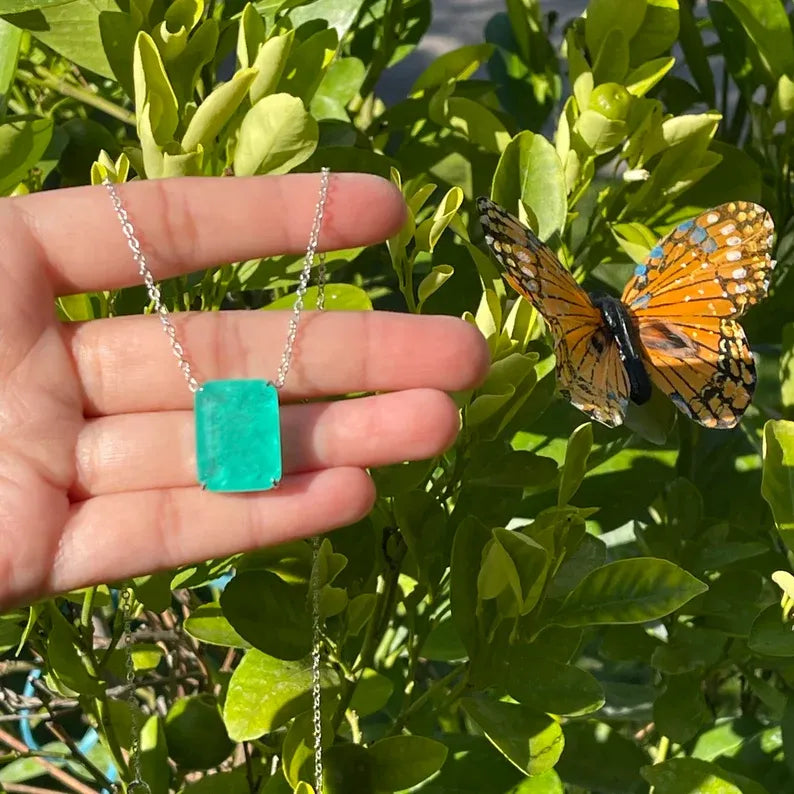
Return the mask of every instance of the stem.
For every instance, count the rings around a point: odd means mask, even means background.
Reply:
[[[429,699],[433,697],[444,688],[459,675],[464,674],[463,681],[468,677],[465,674],[468,663],[460,663],[444,676],[436,680],[398,717],[388,735],[393,735],[399,733],[402,728],[413,715],[422,708]]]
[[[402,7],[402,0],[387,0],[386,8],[381,29],[381,38],[359,92],[362,97],[366,97],[373,92],[376,84],[381,74],[386,67],[393,54],[396,41],[395,32],[400,26]]]
[[[69,789],[77,794],[97,794],[94,790],[77,779],[68,773],[62,770],[45,759],[34,756],[31,756],[35,762],[41,766],[48,774],[65,785]],[[28,749],[25,744],[3,730],[0,730],[0,740],[9,747],[25,754]]]
[[[39,66],[35,68],[36,73],[41,79],[43,85],[63,95],[81,102],[86,105],[93,107],[122,122],[134,128],[138,127],[135,114],[129,111],[91,91],[75,85],[55,76],[44,67]]]
[[[659,741],[656,756],[653,763],[658,764],[662,763],[666,760],[670,746],[670,739],[666,736],[662,736]],[[654,787],[652,786],[649,790],[649,794],[654,794]]]

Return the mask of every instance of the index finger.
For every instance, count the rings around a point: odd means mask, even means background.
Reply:
[[[279,176],[239,177],[193,177],[138,181],[119,186],[119,192],[156,280],[225,263],[274,255],[300,253],[306,249],[320,187],[320,174],[294,174]],[[29,268],[34,261],[49,272],[56,295],[129,286],[140,279],[105,187],[91,186],[36,193],[0,201],[0,228],[7,224],[15,233],[8,237],[14,242],[5,253],[11,264]],[[382,178],[367,174],[331,173],[318,250],[334,250],[367,245],[384,240],[399,229],[405,218],[405,205],[398,189]]]

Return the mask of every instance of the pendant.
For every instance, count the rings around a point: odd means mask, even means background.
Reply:
[[[215,492],[247,492],[268,490],[277,486],[282,475],[279,405],[277,389],[271,381],[248,379],[242,380],[214,380],[205,382],[195,394],[195,421],[197,464],[197,478],[202,487]]]

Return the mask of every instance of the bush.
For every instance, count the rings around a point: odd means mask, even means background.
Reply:
[[[322,541],[327,791],[518,794],[566,792],[778,792],[794,790],[794,639],[788,622],[794,591],[789,559],[794,546],[794,331],[789,254],[794,244],[791,167],[794,102],[794,37],[783,1],[591,0],[586,15],[566,26],[559,54],[537,0],[513,0],[487,25],[485,42],[446,53],[429,65],[404,100],[387,109],[374,92],[381,74],[415,48],[430,22],[430,0],[223,3],[0,0],[0,195],[114,179],[331,170],[378,172],[401,186],[411,217],[388,247],[338,252],[328,258],[334,289],[327,308],[380,308],[462,315],[486,336],[493,359],[482,388],[457,396],[463,427],[455,447],[438,459],[375,470],[379,502],[367,519]],[[98,587],[35,604],[0,617],[4,704],[16,717],[1,732],[0,784],[54,783],[36,759],[43,755],[71,781],[99,791],[116,770],[127,781],[131,725],[142,724],[143,771],[153,793],[310,792],[309,642],[306,602],[312,555],[308,543],[295,543],[133,580],[138,698],[116,698],[124,689],[116,590]],[[655,397],[618,431],[592,425],[555,393],[553,356],[533,309],[509,290],[485,250],[472,199],[483,192],[525,216],[587,286],[619,290],[662,232],[708,207],[733,199],[760,201],[776,218],[778,260],[769,300],[742,320],[757,355],[760,379],[753,405],[735,431],[708,431],[676,416],[671,402]],[[219,278],[181,277],[166,286],[169,308],[270,307],[286,303],[301,259],[287,256],[233,264]],[[62,298],[57,308],[68,321],[145,311],[141,288]],[[29,670],[41,670],[44,685],[18,696]],[[92,624],[103,625],[110,644],[95,650]],[[75,743],[87,724],[99,733],[99,744]],[[249,603],[257,603],[259,622],[248,619]]]

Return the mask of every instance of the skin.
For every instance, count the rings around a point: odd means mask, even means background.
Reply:
[[[369,512],[376,494],[366,468],[437,455],[453,442],[458,429],[457,410],[446,392],[476,387],[488,371],[488,350],[478,330],[455,318],[376,312],[303,314],[293,364],[281,395],[285,477],[276,491],[253,494],[221,494],[203,491],[196,485],[192,400],[156,316],[135,316],[65,324],[56,320],[53,297],[141,283],[104,187],[80,187],[0,200],[0,595],[0,609],[52,594],[299,538],[355,522]],[[234,261],[305,250],[318,193],[318,174],[267,177],[182,179],[133,182],[119,189],[155,277],[159,279]],[[219,312],[181,314],[172,318],[198,378],[274,378],[284,343],[289,312]],[[400,193],[386,181],[369,175],[333,174],[320,241],[321,251],[376,244],[399,229],[406,213]],[[342,401],[301,404],[301,400],[363,392],[376,394]]]

